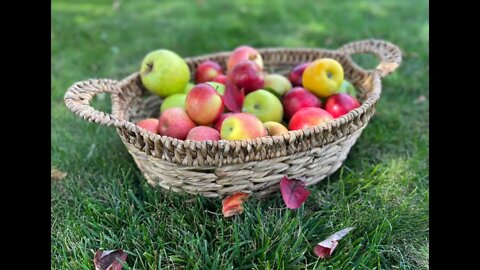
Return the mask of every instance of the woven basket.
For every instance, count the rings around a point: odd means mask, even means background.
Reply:
[[[280,180],[285,176],[304,180],[307,185],[313,185],[333,173],[340,167],[375,111],[375,106],[381,94],[381,79],[396,69],[401,61],[401,52],[397,46],[381,40],[365,40],[347,44],[336,50],[314,49],[271,48],[259,49],[264,61],[264,70],[286,75],[293,66],[300,63],[326,57],[333,58],[340,62],[344,69],[345,77],[355,85],[362,105],[332,122],[301,130],[291,131],[280,136],[269,136],[250,140],[234,141],[208,141],[200,142],[176,139],[151,133],[138,127],[133,123],[148,117],[158,117],[162,99],[149,93],[142,85],[137,72],[120,81],[108,79],[94,79],[75,83],[68,90],[65,96],[66,106],[77,115],[89,121],[103,125],[116,127],[119,135],[149,184],[180,192],[220,198],[241,191],[257,197],[262,197],[278,190]],[[354,63],[350,56],[357,53],[374,53],[380,58],[380,64],[373,70],[364,70]],[[185,59],[192,73],[198,64],[208,59],[220,62],[224,68],[230,52],[217,53]],[[102,92],[111,93],[112,109],[111,114],[95,110],[90,104],[93,97]]]

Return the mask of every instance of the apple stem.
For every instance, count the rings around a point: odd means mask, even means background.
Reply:
[[[153,69],[153,62],[148,63],[146,64],[147,68],[147,71],[146,69],[145,74],[150,73]]]

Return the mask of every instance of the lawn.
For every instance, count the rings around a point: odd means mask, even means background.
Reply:
[[[428,50],[429,38],[428,1],[141,1],[54,1],[52,5],[51,126],[51,166],[68,173],[62,180],[51,180],[51,259],[52,269],[93,269],[93,254],[98,249],[123,249],[128,252],[127,269],[427,269],[429,258],[429,104]],[[372,37],[386,39],[398,45],[403,50],[403,63],[397,71],[385,79],[382,95],[376,113],[339,171],[310,189],[312,193],[305,205],[295,211],[286,209],[279,194],[264,200],[250,200],[245,206],[245,214],[228,219],[221,216],[221,201],[163,191],[148,185],[113,129],[85,122],[66,109],[62,100],[66,89],[74,82],[94,77],[119,79],[138,70],[143,57],[147,52],[159,48],[168,48],[185,57],[231,49],[243,43],[258,47],[311,47],[336,48],[348,42]],[[339,243],[331,259],[319,260],[313,253],[313,247],[333,232],[351,226],[356,228]],[[94,103],[96,108],[109,112],[110,96],[100,96]],[[376,66],[375,57],[359,56],[355,60],[367,67]]]

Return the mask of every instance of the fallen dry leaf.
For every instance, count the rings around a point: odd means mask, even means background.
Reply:
[[[61,171],[53,167],[51,169],[51,179],[56,180],[62,180],[65,176],[66,178],[67,173]]]
[[[292,209],[296,209],[300,207],[306,200],[311,193],[305,187],[305,182],[295,179],[289,179],[285,176],[280,183],[280,188],[283,200],[288,208]]]
[[[95,270],[121,270],[127,258],[127,253],[120,249],[121,250],[110,250],[106,251],[98,250],[95,254],[94,260]]]
[[[427,99],[424,95],[420,95],[414,102],[416,104],[424,103]]]
[[[120,0],[114,0],[112,4],[112,8],[115,12],[116,11],[120,8],[121,2]]]
[[[224,216],[224,217],[228,217],[239,214],[242,214],[244,210],[242,204],[242,203],[246,201],[246,200],[249,195],[245,193],[241,192],[238,192],[225,198],[222,202],[222,212]]]
[[[341,239],[355,227],[348,227],[333,234],[323,241],[317,244],[317,245],[314,249],[314,253],[320,258],[326,258],[330,257],[338,244],[338,241]]]

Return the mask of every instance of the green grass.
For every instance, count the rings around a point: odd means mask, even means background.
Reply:
[[[113,9],[111,1],[53,1],[52,3],[51,152],[52,166],[68,173],[67,177],[59,181],[52,180],[51,219],[51,261],[54,269],[93,269],[93,255],[96,249],[124,249],[129,253],[126,269],[427,269],[429,257],[429,176],[428,172],[429,132],[428,32],[428,1],[314,1],[221,1],[122,1],[119,9]],[[312,194],[304,206],[296,211],[285,210],[280,194],[262,201],[250,200],[243,215],[228,219],[219,215],[222,202],[198,197],[171,193],[149,187],[113,129],[88,123],[71,114],[63,104],[63,95],[71,83],[93,77],[119,79],[139,69],[140,61],[147,52],[159,48],[168,48],[185,57],[231,49],[241,44],[248,44],[258,47],[313,47],[336,48],[347,42],[372,37],[389,40],[400,46],[405,54],[401,68],[384,80],[384,89],[374,117],[354,147],[342,169],[316,186],[310,187]],[[354,230],[342,240],[331,258],[319,261],[312,252],[314,246],[330,234],[347,226],[355,226]],[[109,112],[110,103],[107,95],[95,101],[95,107]],[[363,66],[372,67],[376,64],[372,56],[355,57]],[[428,98],[425,103],[414,103],[421,94]]]

